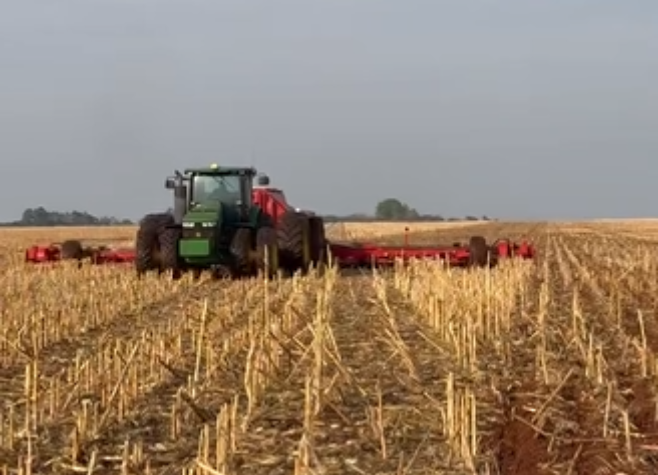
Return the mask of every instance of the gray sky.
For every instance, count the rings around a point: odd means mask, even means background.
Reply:
[[[4,181],[0,203],[0,219],[17,219],[24,208],[41,205],[57,210],[81,209],[97,214],[136,217],[171,205],[162,181],[173,169],[212,163],[255,165],[286,191],[293,204],[325,213],[371,212],[380,198],[397,197],[422,211],[450,215],[479,214],[517,218],[658,216],[658,2],[654,0],[508,0],[504,1],[380,0],[172,1],[168,0],[0,1],[0,152]]]

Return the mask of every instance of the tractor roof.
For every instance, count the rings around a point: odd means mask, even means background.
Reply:
[[[193,168],[185,169],[184,173],[187,175],[192,174],[205,174],[209,175],[213,174],[220,175],[250,175],[255,176],[257,173],[256,169],[252,167],[244,167],[222,166],[218,166],[217,164],[213,164],[207,167]]]

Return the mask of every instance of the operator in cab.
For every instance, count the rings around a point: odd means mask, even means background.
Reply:
[[[226,185],[223,180],[218,180],[214,182],[214,189],[210,190],[207,194],[209,201],[219,201],[223,203],[234,203],[240,200],[240,195],[239,190],[235,191],[230,190]]]

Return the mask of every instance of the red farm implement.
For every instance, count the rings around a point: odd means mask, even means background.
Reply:
[[[67,255],[62,245],[52,244],[45,246],[34,245],[25,250],[25,262],[36,264],[45,263],[51,263],[64,260],[80,260],[87,259],[94,264],[118,264],[133,263],[135,259],[135,253],[134,249],[111,249],[106,247],[94,248],[84,248],[80,245],[82,252],[75,255]],[[79,241],[67,241],[77,243]]]
[[[506,240],[498,240],[491,245],[484,244],[484,251],[476,238],[467,245],[456,244],[451,246],[425,246],[403,245],[398,246],[361,243],[338,243],[326,242],[332,260],[337,266],[343,268],[393,265],[397,260],[408,261],[413,259],[420,260],[439,260],[455,267],[494,265],[502,258],[510,258],[533,259],[535,252],[533,246],[524,241],[519,244]],[[67,257],[63,255],[59,245],[52,244],[45,246],[34,245],[25,250],[25,262],[33,264],[52,263],[64,260],[82,260],[86,258],[93,264],[133,264],[136,259],[135,249],[91,249],[79,257]]]
[[[438,260],[454,267],[472,267],[495,266],[500,259],[513,257],[531,260],[534,256],[534,247],[525,241],[519,244],[506,240],[498,240],[489,246],[482,237],[473,236],[468,244],[455,244],[451,246],[431,245],[420,246],[408,245],[396,246],[392,245],[364,244],[354,243],[348,244],[328,243],[332,258],[341,267],[363,267],[374,266],[378,267],[392,265],[397,261],[424,260]]]
[[[468,243],[451,245],[413,245],[409,243],[411,234],[407,228],[400,245],[332,242],[326,238],[323,218],[313,213],[295,208],[288,203],[282,190],[270,186],[269,178],[261,175],[255,187],[256,170],[252,168],[220,167],[213,165],[208,168],[190,169],[167,179],[166,187],[174,191],[174,209],[172,213],[157,213],[146,215],[140,223],[134,249],[84,248],[79,241],[67,241],[61,245],[33,246],[25,251],[25,261],[31,263],[44,263],[70,259],[77,260],[87,259],[94,264],[115,264],[132,263],[138,273],[171,270],[178,275],[186,271],[200,272],[207,269],[221,275],[252,275],[260,270],[281,270],[293,272],[330,261],[341,267],[364,267],[393,265],[397,260],[426,259],[439,260],[452,266],[467,267],[495,266],[500,259],[511,258],[533,259],[535,251],[529,242],[516,243],[502,238],[490,244],[482,236],[472,236]]]

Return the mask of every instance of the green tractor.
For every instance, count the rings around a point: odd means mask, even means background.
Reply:
[[[321,218],[289,210],[275,223],[273,217],[263,211],[262,203],[254,203],[253,181],[257,174],[255,168],[235,167],[221,167],[213,165],[207,168],[188,169],[166,179],[165,186],[174,192],[174,207],[171,213],[148,214],[141,220],[136,239],[136,270],[139,275],[152,271],[162,272],[171,271],[175,279],[190,270],[198,277],[203,270],[210,270],[214,277],[231,277],[252,276],[262,272],[271,277],[280,270],[293,271],[311,263],[308,259],[294,259],[294,255],[319,256],[318,248],[325,247],[323,230],[315,240],[307,230],[324,226]]]

